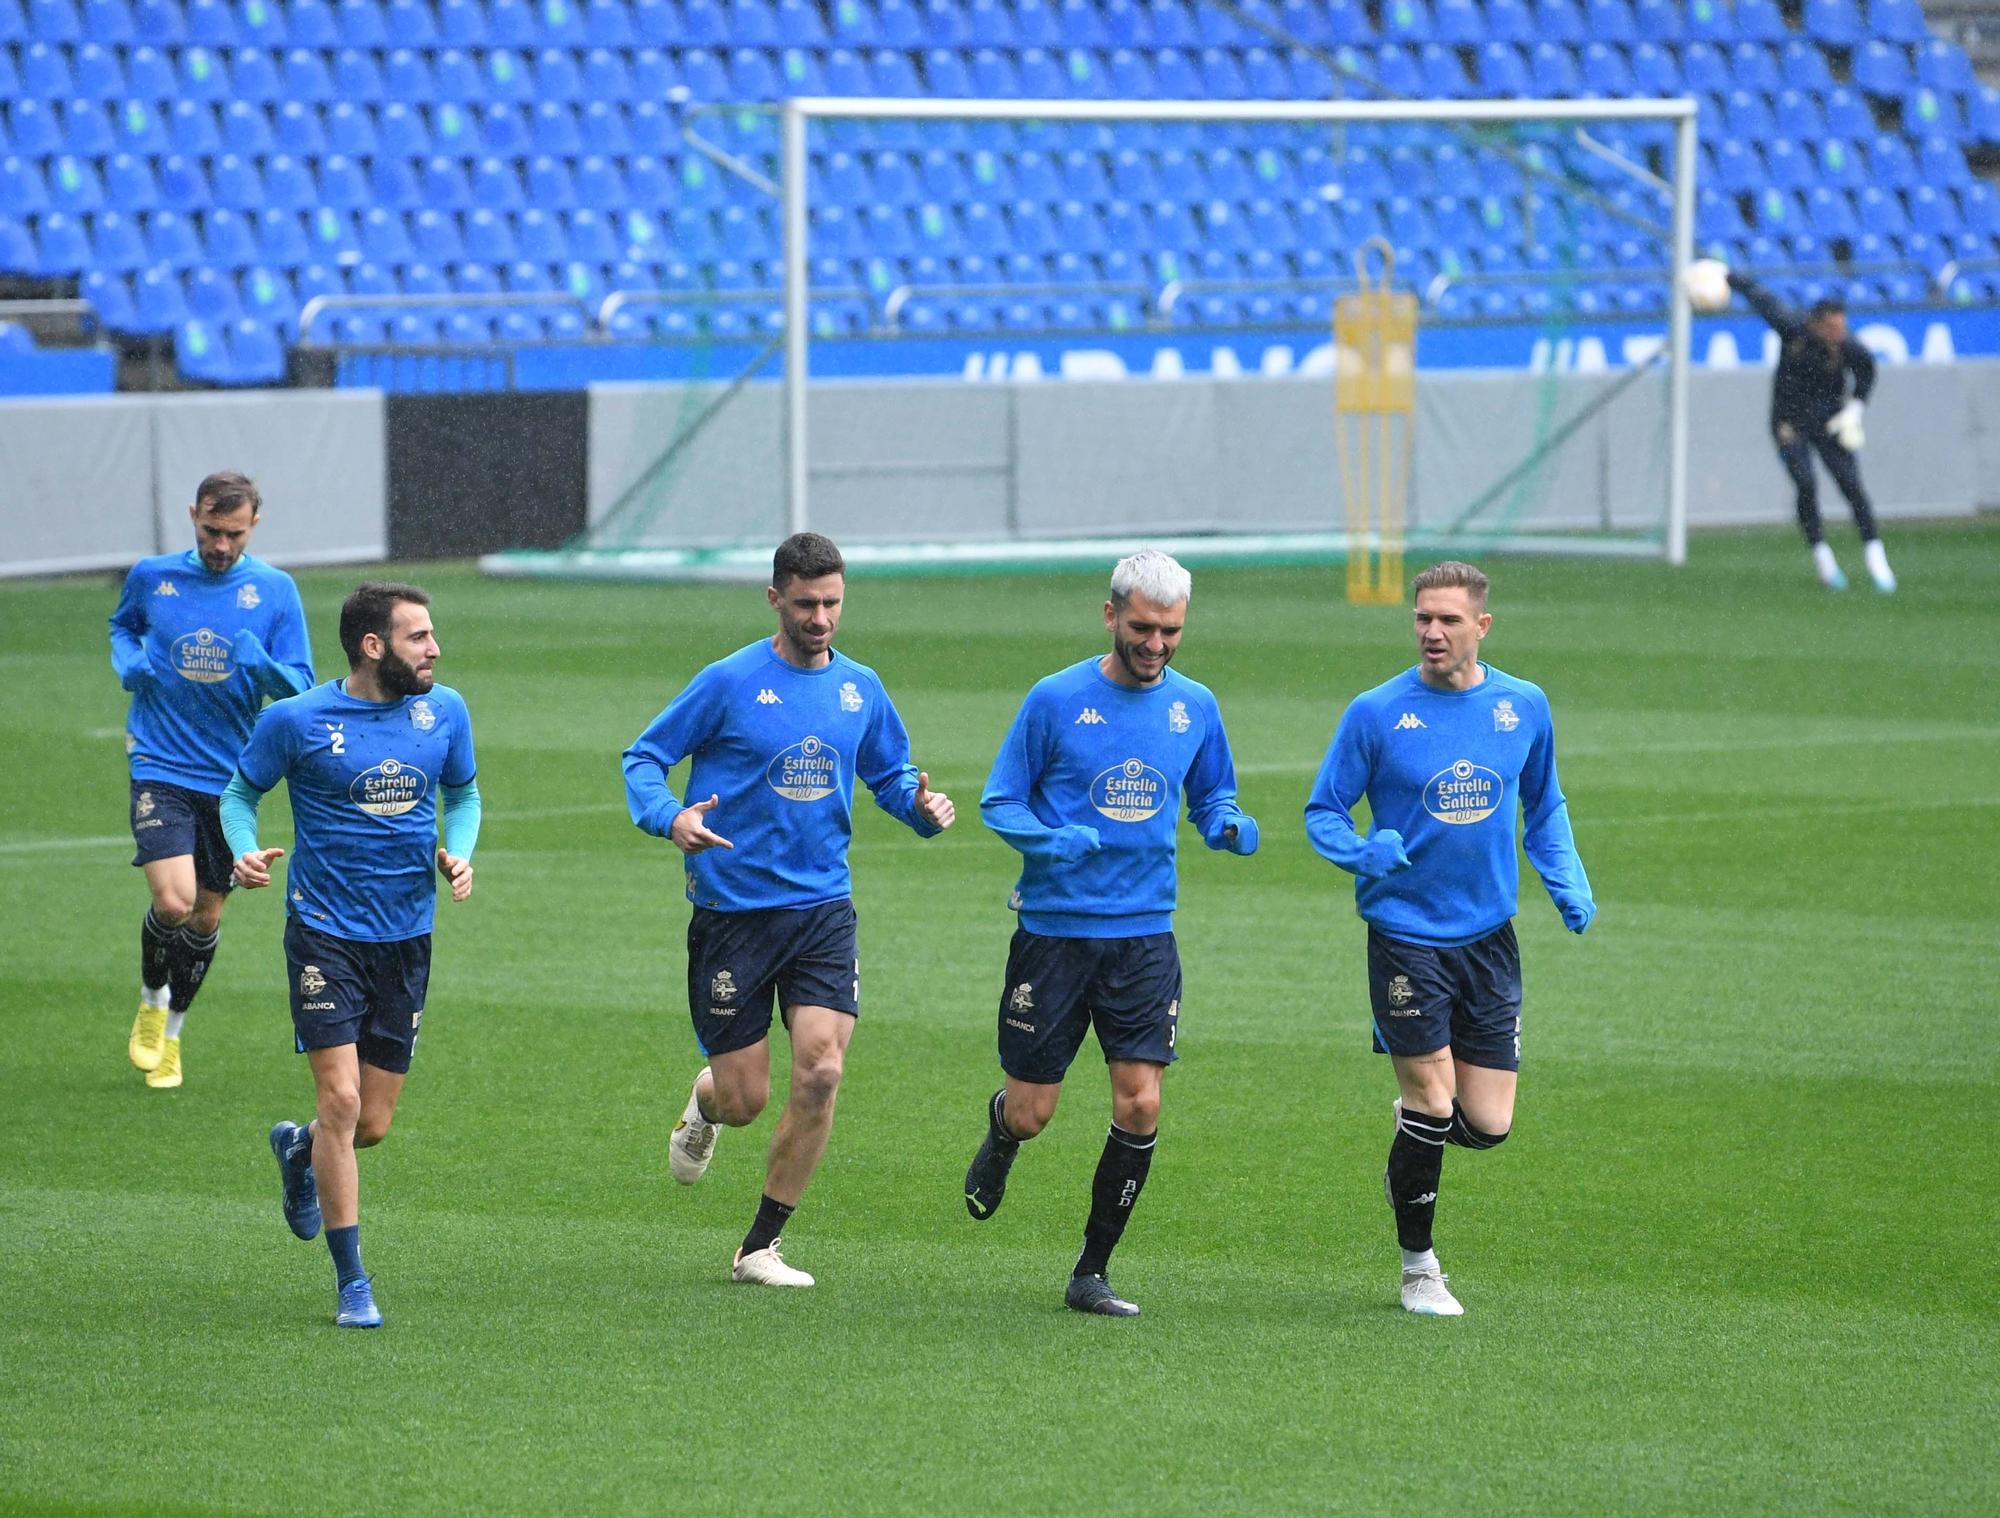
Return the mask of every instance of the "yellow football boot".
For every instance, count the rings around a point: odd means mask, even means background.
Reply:
[[[142,1002],[132,1028],[128,1042],[128,1055],[132,1064],[141,1071],[151,1073],[161,1064],[167,1011],[163,1008],[156,1008]]]
[[[165,1038],[161,1046],[161,1056],[157,1067],[146,1075],[146,1085],[156,1089],[168,1089],[180,1087],[182,1083],[181,1040],[177,1038]]]

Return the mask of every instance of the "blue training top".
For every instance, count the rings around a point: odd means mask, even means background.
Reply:
[[[241,780],[259,793],[287,780],[296,837],[287,876],[290,911],[305,925],[340,938],[374,942],[400,941],[430,933],[434,918],[439,788],[469,786],[476,774],[471,723],[463,697],[445,685],[386,704],[351,697],[341,681],[329,681],[302,695],[276,703],[261,714],[239,765]],[[232,834],[231,849],[246,841]]]
[[[194,550],[142,559],[129,573],[109,624],[113,668],[132,697],[126,731],[131,778],[161,781],[208,794],[220,794],[230,778],[264,700],[291,697],[311,687],[314,677],[308,632],[296,585],[289,575],[246,553],[225,574],[212,573]]]
[[[1541,688],[1484,665],[1485,679],[1466,691],[1443,691],[1424,683],[1416,667],[1355,698],[1340,720],[1306,808],[1307,835],[1314,849],[1341,868],[1355,872],[1367,857],[1368,842],[1356,833],[1351,809],[1365,794],[1372,812],[1372,833],[1391,829],[1401,834],[1411,867],[1371,879],[1356,873],[1357,912],[1372,926],[1392,938],[1437,947],[1462,946],[1495,930],[1514,916],[1518,906],[1517,815],[1525,808],[1523,846],[1559,909],[1591,903],[1590,885],[1576,850],[1556,770],[1551,709]]]
[[[653,836],[668,837],[675,817],[686,804],[668,786],[667,772],[683,758],[693,756],[687,792],[695,800],[720,797],[706,824],[734,848],[715,847],[685,858],[687,898],[700,907],[731,912],[807,907],[846,898],[852,892],[848,860],[855,779],[867,785],[880,808],[926,838],[940,831],[915,812],[917,777],[906,729],[875,672],[834,650],[823,668],[803,670],[779,658],[770,639],[762,639],[703,669],[624,752],[623,765],[629,810],[635,825]]]
[[[1153,686],[1137,690],[1108,679],[1095,656],[1044,678],[1032,688],[1001,745],[981,800],[982,820],[1025,857],[1013,900],[1023,928],[1043,936],[1090,938],[1129,937],[1169,931],[1177,897],[1176,805],[1185,789],[1188,818],[1211,848],[1250,854],[1258,842],[1257,824],[1237,807],[1233,759],[1216,702],[1209,689],[1169,668]],[[1224,834],[1231,825],[1239,829],[1233,844]]]

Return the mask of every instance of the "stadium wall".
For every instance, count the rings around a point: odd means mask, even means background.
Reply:
[[[0,459],[7,461],[3,576],[117,568],[186,540],[184,511],[194,483],[216,467],[241,467],[261,481],[268,505],[256,551],[279,564],[350,562],[548,546],[605,517],[694,413],[687,386],[597,385],[584,396],[385,397],[365,390],[0,401]],[[815,524],[832,535],[888,541],[1233,530],[1323,530],[1335,522],[1331,398],[1325,381],[1263,378],[1166,382],[832,382],[814,387],[811,417]],[[1867,481],[1884,516],[1955,515],[2000,506],[2000,360],[1885,367],[1868,415]],[[1438,525],[1618,375],[1430,374],[1421,385],[1415,521]],[[651,520],[632,523],[632,539],[649,543],[774,540],[784,531],[778,389],[752,385],[716,415],[672,463]],[[1657,524],[1665,457],[1659,407],[1648,378],[1599,412],[1555,457],[1537,495],[1533,522],[1553,528],[1644,527]],[[1700,371],[1693,376],[1690,522],[1697,526],[1789,522],[1791,496],[1767,437],[1768,370]]]
[[[1063,381],[968,383],[840,381],[814,386],[809,414],[813,522],[831,535],[890,541],[1247,530],[1323,531],[1336,521],[1331,393],[1325,380],[1252,378],[1158,383]],[[1869,410],[1865,474],[1879,512],[1889,517],[1966,514],[2000,502],[2000,360],[1885,367]],[[1442,526],[1550,433],[1621,379],[1620,373],[1540,377],[1492,371],[1428,374],[1421,380],[1412,523]],[[783,534],[781,398],[775,387],[747,388],[677,458],[650,528],[632,524],[620,538],[650,545],[736,541]],[[1666,456],[1662,376],[1641,378],[1548,455],[1547,478],[1533,483],[1533,525],[1557,530],[1646,529],[1661,522]],[[1697,371],[1691,378],[1690,521],[1695,527],[1789,522],[1792,496],[1768,435],[1768,369]],[[589,518],[599,523],[630,493],[691,410],[686,386],[622,384],[591,388]]]
[[[255,394],[31,400],[0,403],[0,460],[5,460],[5,543],[0,574],[21,575],[125,567],[147,554],[192,545],[186,511],[198,481],[218,468],[238,468],[256,478],[267,504],[254,551],[281,565],[375,560],[387,555],[389,539],[384,454],[384,409],[380,395],[342,392],[260,392]]]

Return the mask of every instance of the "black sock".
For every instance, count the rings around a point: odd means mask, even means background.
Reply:
[[[1093,1179],[1091,1208],[1085,1231],[1085,1243],[1072,1275],[1105,1274],[1110,1256],[1121,1237],[1148,1174],[1158,1134],[1134,1134],[1112,1124]]]
[[[180,929],[164,925],[150,907],[142,923],[142,986],[155,990],[169,985],[171,956]]]
[[[778,1239],[786,1222],[796,1209],[792,1206],[776,1201],[767,1194],[762,1196],[755,1219],[741,1246],[741,1255],[747,1256],[769,1246]]]
[[[1022,1141],[1006,1126],[1004,1109],[1005,1087],[995,1092],[989,1103],[989,1130],[996,1147],[1007,1149],[1016,1148]]]
[[[219,928],[206,935],[197,934],[190,926],[182,925],[173,942],[169,958],[169,978],[171,989],[171,1011],[186,1013],[197,993],[214,958],[219,940]]]
[[[1445,1145],[1452,1120],[1403,1108],[1388,1159],[1388,1190],[1395,1214],[1400,1247],[1415,1253],[1432,1248],[1432,1231]]]
[[[1476,1150],[1490,1149],[1505,1141],[1510,1130],[1503,1130],[1498,1133],[1490,1133],[1473,1126],[1465,1119],[1461,1105],[1454,1099],[1452,1115],[1446,1141],[1450,1144]]]

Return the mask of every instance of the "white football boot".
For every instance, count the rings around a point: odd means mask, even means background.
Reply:
[[[816,1283],[813,1276],[790,1265],[780,1257],[781,1239],[774,1239],[769,1246],[746,1255],[739,1249],[733,1261],[732,1274],[735,1282],[784,1287],[811,1287]]]
[[[1428,1269],[1403,1271],[1401,1279],[1401,1298],[1403,1309],[1414,1314],[1438,1316],[1459,1316],[1464,1314],[1464,1308],[1448,1289],[1447,1278],[1442,1270]]]
[[[684,1111],[671,1133],[669,1144],[670,1172],[677,1183],[690,1185],[699,1180],[708,1168],[720,1130],[720,1125],[708,1122],[701,1115],[695,1093],[700,1077],[709,1073],[706,1066],[697,1076]]]

